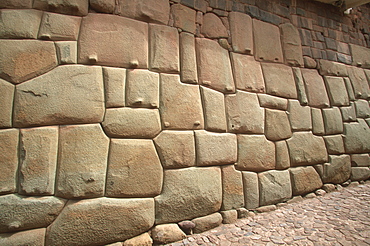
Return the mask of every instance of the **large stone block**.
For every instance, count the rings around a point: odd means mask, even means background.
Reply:
[[[324,123],[321,109],[313,108],[311,108],[312,124],[312,132],[316,135],[324,135],[325,133]]]
[[[98,12],[111,14],[114,12],[116,5],[116,1],[114,0],[90,0],[89,3],[91,8],[97,11]]]
[[[335,134],[339,134],[343,132],[343,124],[340,110],[336,107],[332,108],[330,108],[322,109],[323,118],[324,122],[325,132],[326,135]]]
[[[306,91],[304,84],[304,80],[302,74],[301,69],[297,67],[293,67],[295,68],[292,68],[297,89],[298,100],[299,100],[301,105],[307,105],[308,103],[308,101]]]
[[[369,167],[370,165],[370,158],[369,154],[352,154],[351,157],[351,166],[356,167]]]
[[[328,88],[328,93],[330,101],[332,106],[348,106],[349,104],[349,98],[347,92],[346,86],[343,78],[340,77],[326,76],[324,78],[326,85],[327,90]]]
[[[318,60],[318,67],[319,73],[323,76],[330,76],[347,77],[348,75],[347,69],[345,64],[337,62],[327,60],[323,59],[319,59],[321,60]]]
[[[355,104],[354,102],[350,102],[350,106],[346,107],[340,107],[341,115],[342,113],[342,118],[343,122],[350,122],[357,121],[356,109]]]
[[[345,153],[343,139],[342,135],[332,135],[330,136],[324,136],[324,141],[325,139],[326,147],[329,155],[330,154],[341,154]]]
[[[228,37],[228,33],[227,29],[218,16],[213,13],[206,13],[203,17],[203,23],[201,27],[201,32],[205,37],[210,38],[226,38]]]
[[[119,68],[103,67],[104,86],[105,90],[105,105],[107,108],[112,107],[124,107],[125,105],[125,96],[126,74],[126,69]]]
[[[349,66],[347,68],[350,80],[352,83],[355,98],[368,99],[370,95],[369,82],[368,82],[365,74],[363,69]]]
[[[363,100],[362,99],[355,101],[356,114],[357,118],[369,118],[370,116],[370,109],[369,102],[367,100]]]
[[[199,233],[207,231],[212,229],[222,224],[222,217],[220,213],[214,213],[209,215],[193,219],[192,222],[195,224],[194,233]]]
[[[365,68],[370,68],[370,49],[367,47],[365,47],[353,44],[349,44],[352,56],[352,65]]]
[[[312,128],[311,108],[307,106],[301,106],[298,100],[289,100],[289,109],[288,107],[289,117],[290,123],[293,131],[298,131],[311,130]]]
[[[243,187],[242,172],[235,170],[235,165],[230,165],[226,166],[221,167],[222,178],[222,198],[223,196],[221,210],[227,210],[239,208],[244,207],[244,198]]]
[[[196,10],[190,8],[180,4],[175,4],[171,6],[171,12],[174,24],[174,26],[183,30],[184,31],[189,32],[195,34],[196,30]]]
[[[301,167],[291,168],[289,169],[290,173],[290,176],[292,184],[292,190],[293,196],[302,195],[312,192],[322,187],[323,183],[319,175],[316,171],[313,166],[309,166],[305,167]]]
[[[216,41],[203,38],[196,38],[196,49],[198,69],[199,82],[203,85],[208,86],[219,91],[226,93],[231,93],[235,92],[235,87],[232,72],[231,64],[228,51],[222,48]]]
[[[8,9],[0,9],[0,38],[17,38],[32,39],[36,39],[40,24],[42,15],[41,11],[29,9],[24,10],[16,9],[18,10]]]
[[[276,141],[289,138],[293,135],[292,134],[291,125],[289,121],[287,112],[278,110],[265,109],[265,132],[266,138],[272,141]]]
[[[195,43],[195,39],[194,35],[185,32],[181,32],[180,35],[180,71],[181,81],[185,83],[189,83],[196,84],[198,83],[198,78],[197,65],[196,58]]]
[[[168,224],[156,225],[151,231],[151,235],[155,244],[159,244],[162,245],[182,240],[182,239],[186,238],[186,234],[182,231],[178,225],[174,223],[170,223],[172,224]]]
[[[370,175],[370,168],[368,167],[352,167],[351,170],[351,178],[350,176],[351,181],[360,181],[369,179]]]
[[[273,142],[267,140],[265,136],[261,135],[238,135],[238,161],[236,165],[238,170],[249,171],[255,171],[257,172],[274,169],[275,167],[275,146]]]
[[[347,91],[349,100],[351,101],[355,101],[356,99],[354,92],[354,89],[352,85],[351,80],[347,77],[343,77],[344,81]],[[366,71],[365,69],[364,71]]]
[[[292,24],[290,23],[285,23],[278,26],[280,27],[282,42],[283,49],[284,53],[285,61],[288,65],[297,66],[304,66],[303,57],[301,43],[300,35],[297,28]]]
[[[351,166],[350,157],[347,155],[330,155],[329,158],[329,163],[326,163],[322,165],[316,165],[315,167],[317,171],[320,175],[323,182],[326,183],[340,184],[346,181],[350,178],[351,172]]]
[[[227,131],[227,126],[225,109],[224,94],[214,90],[205,87],[201,87],[201,91],[205,121],[205,129],[210,131],[223,132]]]
[[[77,41],[56,41],[55,44],[59,64],[76,64],[77,62]]]
[[[121,67],[144,68],[148,68],[148,24],[123,17],[111,15],[99,14],[89,14],[88,16],[84,17],[81,24],[80,33],[78,41],[78,49],[79,53],[78,58],[78,63],[89,64],[95,64]]]
[[[194,218],[207,215],[215,212],[220,209],[222,201],[222,191],[221,172],[219,167],[207,167],[205,168],[192,168],[173,170],[165,170],[163,187],[161,195],[160,195],[155,198],[156,206],[156,224],[175,222]]]
[[[24,231],[13,233],[8,233],[0,234],[0,244],[4,246],[21,245],[43,246],[44,246],[46,228],[39,228],[41,229],[37,229]]]
[[[122,139],[112,139],[110,146],[106,186],[106,190],[105,195],[111,197],[153,197],[160,194],[162,185],[163,177],[162,166],[153,143],[152,140]]]
[[[17,187],[18,167],[18,149],[19,131],[16,129],[6,129],[4,130],[0,130],[0,158],[1,162],[0,169],[0,194],[12,193],[16,191]]]
[[[83,245],[87,246],[93,243],[97,245],[103,245],[119,241],[123,241],[127,239],[138,235],[150,229],[154,223],[154,203],[153,199],[123,199],[101,198],[78,201],[69,201],[66,206],[58,217],[47,229],[47,233],[45,241],[46,245]]]
[[[0,79],[0,128],[4,128],[11,127],[12,125],[12,121],[13,103],[15,86],[11,84],[4,80]]]
[[[118,245],[116,246],[122,246],[120,245],[127,246],[140,246],[138,245],[145,246],[152,246],[153,242],[153,239],[151,238],[149,233],[146,232],[140,235],[129,239]]]
[[[366,122],[362,119],[358,119],[358,123],[344,123],[344,144],[346,152],[347,153],[366,153],[370,151],[370,129]]]
[[[266,108],[284,110],[285,112],[288,108],[288,100],[284,98],[277,97],[266,94],[258,94],[258,98],[260,103],[260,106]]]
[[[0,216],[0,233],[7,232],[11,232],[30,229],[38,228],[42,227],[46,227],[52,223],[62,210],[67,200],[51,196],[39,197],[26,197],[12,194],[8,195],[0,196],[0,205],[2,216]]]
[[[34,0],[33,7],[33,8],[51,12],[55,12],[63,14],[72,15],[84,16],[88,14],[88,10],[89,2],[88,0],[62,0],[64,1],[56,0]]]
[[[72,41],[77,40],[79,32],[81,20],[81,17],[79,17],[50,13],[45,12],[43,16],[38,35],[39,38],[49,40],[61,40],[65,41],[68,40]]]
[[[253,35],[252,18],[248,15],[243,13],[237,12],[230,12],[228,17],[229,17],[230,32],[231,36],[233,52],[242,53],[253,55],[254,51]]]
[[[32,8],[33,2],[33,0],[4,0],[0,2],[0,8],[8,8],[12,9],[17,8],[24,8],[28,9]]]
[[[286,141],[277,141],[279,142],[275,142],[276,156],[276,169],[281,170],[286,169],[290,167],[290,160],[288,147],[286,143]]]
[[[292,197],[292,189],[289,171],[288,170],[280,171],[275,170],[265,171],[267,172],[258,173],[259,186],[260,196],[260,206],[270,205],[285,201]]]
[[[258,207],[259,207],[259,186],[258,177],[257,173],[243,171],[242,174],[243,182],[244,198],[245,204],[245,208],[250,209],[254,209]]]
[[[317,108],[329,107],[329,99],[326,90],[323,78],[321,77],[317,71],[318,70],[310,69],[301,69],[302,75],[304,79],[305,86],[308,100],[308,105],[312,107],[319,107]]]
[[[48,73],[17,86],[15,91],[14,112],[13,122],[14,126],[21,127],[44,125],[67,124],[90,123],[101,122],[104,114],[104,91],[103,86],[102,71],[100,67],[90,67],[78,65],[67,65],[58,67]]]
[[[79,125],[61,126],[59,130],[59,149],[56,188],[56,195],[60,197],[71,198],[87,198],[103,196],[104,195],[109,143],[109,139],[104,133],[99,124],[91,124],[87,125]]]

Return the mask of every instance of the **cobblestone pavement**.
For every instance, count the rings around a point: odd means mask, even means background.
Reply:
[[[296,203],[286,204],[271,212],[262,213],[255,216],[239,220],[234,224],[222,225],[212,230],[199,234],[190,235],[182,241],[170,244],[171,246],[188,245],[219,245],[223,246],[244,245],[311,245],[317,246],[324,245],[346,246],[349,245],[370,245],[370,182],[368,181],[355,187],[352,183],[349,187],[314,198],[308,198]]]

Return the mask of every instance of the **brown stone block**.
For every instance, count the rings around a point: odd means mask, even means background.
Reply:
[[[30,230],[19,232],[13,233],[9,233],[1,234],[0,239],[0,244],[5,246],[7,245],[11,246],[12,245],[25,245],[40,246],[44,246],[46,228],[42,228],[38,229]]]
[[[34,10],[26,10],[0,9],[0,38],[15,38],[32,39],[36,39],[41,20],[42,15],[42,11]]]
[[[333,107],[335,108],[330,108],[322,109],[323,118],[324,122],[325,132],[326,135],[335,134],[339,134],[343,132],[343,124],[342,120],[341,113],[338,107]]]
[[[8,82],[4,80],[0,79],[0,128],[7,128],[12,126],[12,119],[13,103],[15,86]]]
[[[195,10],[180,4],[175,4],[171,6],[171,12],[174,23],[174,26],[180,28],[184,31],[189,32],[195,34],[196,28],[196,12]]]
[[[340,77],[326,76],[325,75],[324,79],[330,100],[332,106],[348,106],[349,104],[349,99],[345,83],[343,78]]]
[[[243,181],[244,198],[245,204],[245,208],[250,209],[254,209],[258,207],[259,207],[259,186],[257,173],[253,172],[242,171],[242,175]]]
[[[290,23],[285,23],[280,25],[281,36],[282,40],[283,52],[284,50],[285,63],[289,65],[302,67],[304,63],[303,58],[300,35],[297,28],[292,24]]]
[[[254,54],[253,31],[253,27],[252,18],[248,15],[243,13],[237,12],[230,12],[229,15],[230,30],[232,43],[232,47],[234,52],[247,54],[252,55]]]
[[[212,13],[206,13],[203,17],[203,24],[201,28],[201,32],[205,37],[210,38],[222,38],[222,37],[226,38],[228,37],[228,33],[227,29],[218,16]]]
[[[323,78],[321,77],[317,71],[318,70],[308,69],[301,69],[302,74],[304,79],[305,86],[308,99],[308,105],[312,107],[316,107],[320,108],[325,107],[329,107],[329,99],[326,90]]]
[[[369,83],[364,72],[364,69],[348,66],[347,68],[349,76],[349,78],[351,82],[353,87],[353,91],[356,99],[360,98],[361,99],[368,99],[370,95],[370,92]]]
[[[316,171],[313,166],[309,166],[307,167],[303,167],[289,168],[292,185],[292,190],[293,196],[302,195],[312,192],[322,187],[323,183],[319,175]]]
[[[205,129],[209,131],[221,132],[225,132],[227,130],[227,126],[225,109],[224,94],[220,92],[204,87],[201,87],[201,91],[205,121]]]
[[[56,0],[34,0],[33,4],[33,8],[51,12],[55,12],[63,14],[71,15],[84,16],[88,14],[88,10],[89,2],[88,0],[62,0],[64,1]]]
[[[18,149],[19,133],[18,129],[7,129],[3,130],[0,130],[0,157],[1,161],[0,172],[0,194],[14,193],[17,189],[18,167]]]
[[[278,110],[265,109],[265,132],[266,138],[272,141],[276,141],[289,138],[293,135],[292,134],[291,125],[289,121],[287,112]],[[291,117],[291,113],[289,116]]]
[[[285,201],[286,201],[292,197],[292,188],[290,176],[288,170],[280,171],[274,170],[263,172],[258,174],[259,185],[260,199],[260,206],[270,205]]]
[[[222,180],[222,190],[223,188],[222,197],[223,197],[222,202],[221,210],[227,210],[239,208],[244,207],[244,198],[243,187],[242,172],[235,170],[235,165],[229,165],[227,166],[222,166],[221,169],[223,179]]]
[[[185,32],[181,32],[180,35],[180,71],[181,81],[185,83],[197,84],[198,83],[198,79],[197,64],[196,58],[195,43],[195,39],[194,35]]]
[[[81,20],[81,17],[77,17],[71,16],[45,12],[43,16],[42,20],[38,34],[38,38],[42,39],[59,41],[57,40],[69,41],[73,41],[77,40],[79,32]]]

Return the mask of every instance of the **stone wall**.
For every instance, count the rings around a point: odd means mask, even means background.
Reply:
[[[348,180],[357,181],[369,179],[370,128],[369,88],[370,76],[369,4],[355,9],[347,17],[336,7],[311,1],[295,0],[256,1],[252,0],[172,0],[1,0],[0,9],[0,245],[103,245],[125,241],[124,245],[133,245],[171,242],[184,236],[177,223],[184,229],[195,224],[194,232],[203,231],[221,223],[232,221],[248,209],[274,204],[315,191],[325,183],[340,184]]]

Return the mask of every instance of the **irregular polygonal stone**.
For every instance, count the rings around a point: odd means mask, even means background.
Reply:
[[[348,107],[340,107],[341,112],[343,121],[346,122],[357,121],[357,118],[355,104],[354,102],[350,102],[350,106]]]
[[[98,245],[103,245],[118,241],[122,241],[140,234],[150,229],[154,223],[154,203],[153,199],[124,199],[102,198],[68,202],[66,206],[56,220],[47,229],[47,233],[45,241],[46,245],[83,245],[88,246],[93,242]]]
[[[36,39],[42,16],[42,12],[37,10],[22,10],[16,9],[18,10],[14,10],[0,9],[0,38],[15,38]]]
[[[370,68],[370,50],[369,48],[353,44],[349,44],[352,56],[353,62],[352,60],[352,65],[365,68]]]
[[[328,88],[328,93],[330,100],[332,106],[348,106],[349,104],[349,100],[345,83],[343,78],[339,77],[325,76],[324,78],[326,85],[327,90]]]
[[[180,28],[185,31],[188,32],[195,34],[196,28],[196,11],[190,8],[180,4],[175,4],[171,6],[171,11],[174,23],[174,26]]]
[[[343,139],[341,135],[332,135],[330,136],[324,136],[324,138],[326,145],[327,150],[329,154],[343,154],[345,151],[343,141]]]
[[[354,92],[354,90],[352,86],[351,80],[347,77],[343,77],[344,81],[347,91],[349,100],[351,101],[355,101],[356,99]]]
[[[107,108],[112,107],[124,107],[125,105],[125,95],[126,73],[126,69],[119,68],[103,67],[104,86],[105,90],[105,99],[106,103],[105,105]]]
[[[249,209],[253,209],[259,207],[259,186],[257,173],[243,171],[242,174],[243,182],[244,198],[245,204],[245,208]]]
[[[157,154],[152,140],[120,139],[112,139],[110,146],[109,157],[105,195],[111,197],[153,197],[160,194],[161,191],[163,175],[161,163]]]
[[[279,142],[275,142],[276,154],[276,169],[280,170],[289,168],[290,167],[290,163],[289,152],[286,142],[287,141],[277,141]]]
[[[358,123],[344,123],[344,143],[346,151],[346,153],[366,153],[370,151],[370,129],[366,122],[362,119],[358,119]]]
[[[288,100],[283,98],[273,96],[266,94],[258,94],[258,98],[260,103],[261,108],[262,107],[274,109],[287,110],[288,106]]]
[[[322,163],[326,162],[328,157],[327,158],[327,153],[324,141],[322,137],[315,136],[309,132],[293,132],[293,137],[286,141],[289,149],[291,164],[292,166],[311,165]]]
[[[324,120],[325,134],[329,135],[332,134],[338,134],[343,132],[343,124],[340,110],[338,110],[340,109],[336,107],[334,108],[328,108],[322,109],[323,119]]]
[[[235,87],[232,73],[231,64],[229,57],[228,51],[222,48],[216,41],[203,38],[196,38],[196,49],[198,69],[199,82],[203,85],[205,85],[222,92],[227,93],[231,93],[235,92]]]
[[[287,112],[278,110],[265,109],[265,132],[266,138],[272,141],[276,141],[289,138],[293,135],[292,134],[291,125],[288,118]]]
[[[79,17],[50,13],[45,12],[41,23],[39,32],[38,37],[42,39],[53,40],[62,40],[66,41],[68,40],[72,41],[77,40],[81,21],[81,17]]]
[[[102,123],[102,125],[106,133],[109,137],[132,138],[153,138],[161,131],[160,118],[159,113],[157,109],[139,109],[131,108],[113,108],[111,109],[107,109],[104,120]]]
[[[312,123],[312,132],[316,135],[324,135],[325,133],[324,123],[322,115],[322,111],[320,109],[312,108],[311,107]]]
[[[260,63],[254,60],[254,57],[235,53],[231,53],[232,64],[233,66],[233,71],[236,87],[238,89],[253,92],[257,92],[261,93],[265,92],[265,87],[263,75]]]
[[[33,7],[33,8],[51,12],[55,12],[63,14],[73,15],[84,16],[88,14],[88,10],[89,2],[88,0],[62,0],[64,1],[56,0],[34,0]]]
[[[370,168],[368,167],[352,167],[351,170],[351,178],[350,176],[351,181],[356,181],[367,180],[370,176]]]
[[[0,128],[12,127],[12,120],[13,102],[15,86],[1,79],[0,80]]]
[[[294,78],[293,73],[291,67],[281,64],[266,63],[262,63],[262,68],[265,81],[266,89],[266,93],[276,96],[280,96],[286,98],[292,98],[297,99],[297,92]]]
[[[43,125],[66,124],[93,123],[102,121],[104,113],[104,93],[103,86],[102,71],[100,67],[90,67],[78,65],[68,65],[58,67],[48,73],[20,85],[16,86],[14,106],[14,113],[13,124],[18,127],[23,127]]]
[[[267,172],[258,173],[259,186],[260,198],[260,206],[270,205],[285,201],[292,197],[292,189],[290,177],[288,170],[280,171],[275,170],[265,171]]]
[[[77,62],[77,42],[75,41],[57,41],[56,43],[55,41],[56,52],[57,50],[58,60],[59,64],[76,64]]]
[[[59,130],[59,148],[56,191],[57,196],[68,198],[87,198],[103,196],[104,192],[108,153],[109,143],[109,139],[104,133],[99,124],[92,124],[88,125],[79,125],[61,126]]]
[[[0,77],[13,83],[17,84],[42,74],[54,68],[57,64],[57,58],[54,43],[50,42],[34,40],[0,40]]]
[[[226,28],[219,17],[213,13],[206,13],[203,17],[203,23],[201,27],[201,32],[205,37],[210,38],[220,38],[224,37],[227,38],[228,36],[228,32]]]
[[[358,167],[366,167],[370,166],[370,158],[369,154],[352,154],[351,157],[351,166]]]
[[[157,225],[151,230],[151,234],[154,242],[155,243],[163,245],[166,244],[173,242],[179,241],[185,238],[186,234],[181,230],[177,224],[165,224],[161,225]]]
[[[289,118],[291,126],[293,130],[310,130],[312,129],[311,108],[307,106],[301,106],[298,100],[289,100]]]
[[[238,133],[253,133],[260,134],[264,133],[264,109],[259,106],[257,95],[255,94],[239,91],[237,93],[232,95],[226,95],[225,102],[227,119],[228,121],[228,131]]]
[[[225,108],[224,98],[223,94],[219,92],[205,87],[201,87],[201,91],[202,97],[205,120],[205,129],[210,131],[214,131],[219,132],[217,131],[225,132],[227,128]]]
[[[357,118],[369,118],[370,116],[370,111],[369,102],[367,100],[363,100],[362,99],[355,101],[356,114]]]
[[[204,122],[201,101],[199,87],[195,85],[182,84],[178,75],[161,74],[160,77],[160,112],[162,121],[165,129],[202,129],[204,126]]]
[[[163,187],[161,195],[160,195],[155,198],[156,204],[156,224],[175,222],[202,216],[216,212],[220,209],[222,201],[222,193],[221,172],[218,167],[207,167],[205,168],[191,168],[172,170],[165,170]]]
[[[0,207],[2,212],[2,216],[0,216],[0,232],[11,232],[15,231],[31,229],[35,228],[46,227],[52,223],[62,210],[65,204],[66,200],[59,198],[51,196],[39,197],[26,197],[18,195],[10,194],[12,195],[5,195],[0,197]]]
[[[263,61],[267,61],[283,63],[283,54],[281,45],[279,28],[273,24],[267,23],[253,18],[253,29],[255,49],[255,56],[256,60]]]
[[[230,30],[232,43],[232,47],[234,52],[247,54],[252,55],[254,50],[252,27],[252,18],[248,15],[243,13],[237,12],[230,12],[229,15]]]
[[[323,183],[319,175],[312,166],[309,166],[305,167],[301,167],[291,168],[289,169],[290,173],[290,176],[292,184],[292,190],[293,196],[299,195],[303,195],[314,191],[322,187]]]
[[[89,64],[95,64],[121,67],[144,68],[148,68],[148,25],[145,23],[130,19],[118,16],[101,14],[89,14],[88,16],[84,17],[81,24],[80,33],[78,41],[78,48],[79,52],[78,59],[78,63]]]
[[[222,216],[222,220],[223,218],[222,223],[225,224],[232,224],[236,223],[237,219],[238,219],[238,215],[237,210],[229,210],[225,211],[221,211],[220,213]]]
[[[348,76],[348,74],[346,66],[342,63],[335,62],[327,60],[321,59],[319,60],[318,61],[318,65],[319,73],[324,76],[333,76],[344,77]]]
[[[147,232],[140,235],[127,240],[121,245],[126,246],[152,246],[153,242],[152,238],[150,236]]]
[[[316,60],[308,56],[303,56],[304,62],[304,66],[305,68],[309,68],[316,69],[317,65],[317,62],[315,61]]]
[[[185,83],[188,83],[197,84],[198,80],[197,65],[196,58],[195,43],[195,39],[194,35],[185,32],[181,32],[180,35],[180,71],[181,81]]]
[[[4,0],[0,2],[0,8],[8,8],[12,9],[19,8],[25,8],[29,9],[32,8],[33,0]]]
[[[215,213],[206,216],[197,218],[192,220],[192,221],[195,225],[195,228],[193,229],[194,233],[200,233],[214,228],[222,224],[222,217],[220,213]]]
[[[312,107],[316,107],[320,108],[329,106],[329,99],[326,90],[323,78],[318,74],[317,70],[311,69],[301,69],[302,75],[304,79],[305,86],[308,100],[308,105]]]
[[[0,169],[0,194],[12,193],[16,191],[17,184],[18,154],[18,149],[19,131],[16,129],[6,129],[4,130],[0,130],[0,158],[1,162]]]
[[[292,24],[290,23],[284,23],[279,26],[280,28],[282,40],[282,44],[284,53],[285,61],[288,65],[297,66],[303,66],[304,62],[303,61],[303,57],[301,43],[300,35],[297,28]]]
[[[235,165],[231,165],[227,166],[222,166],[221,169],[223,179],[222,180],[222,198],[223,196],[221,210],[227,210],[234,209],[244,207],[244,200],[243,187],[242,172],[235,170]]]
[[[109,13],[110,14],[114,12],[116,5],[116,1],[114,0],[91,0],[89,1],[90,7],[99,12],[105,13]]]
[[[245,171],[255,171],[257,172],[274,169],[275,167],[275,146],[273,142],[267,140],[265,136],[257,135],[238,135],[238,161],[236,165],[237,169]]]
[[[306,89],[305,89],[303,77],[300,68],[292,68],[293,70],[294,77],[296,84],[297,89],[298,99],[299,100],[301,105],[307,105],[308,103],[308,101],[306,93]]]
[[[0,244],[4,246],[21,245],[43,246],[44,246],[46,228],[40,228],[42,229],[38,229],[23,231],[15,233],[8,233],[0,234]]]
[[[350,80],[351,80],[355,97],[355,98],[368,99],[370,95],[369,83],[368,82],[366,78],[366,76],[363,69],[349,66],[347,68]]]

